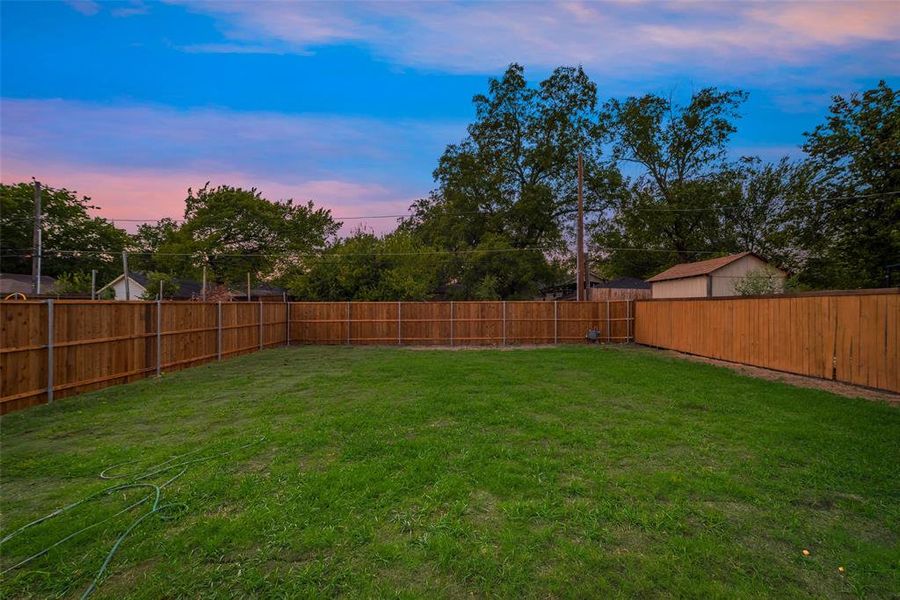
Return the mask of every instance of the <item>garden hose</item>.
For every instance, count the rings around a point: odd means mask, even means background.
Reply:
[[[164,521],[174,517],[164,514],[177,508],[188,509],[185,503],[171,503],[161,504],[163,490],[186,473],[190,465],[210,461],[262,443],[266,440],[263,435],[259,439],[229,450],[188,460],[179,460],[202,452],[205,448],[174,456],[164,462],[151,466],[148,470],[134,474],[109,475],[110,471],[139,461],[130,461],[105,468],[98,476],[103,480],[120,479],[129,479],[128,483],[118,484],[93,493],[77,501],[57,509],[18,528],[0,539],[0,546],[32,527],[66,513],[78,507],[117,491],[145,488],[149,491],[148,495],[106,518],[91,524],[58,540],[34,554],[0,572],[2,576],[46,554],[56,547],[77,536],[135,508],[152,500],[151,509],[134,519],[116,539],[87,589],[81,595],[82,600],[91,595],[96,589],[114,556],[126,538],[144,521],[152,515],[159,515]],[[158,486],[145,480],[179,468],[180,471]]]

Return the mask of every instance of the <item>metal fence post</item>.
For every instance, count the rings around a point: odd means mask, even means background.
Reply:
[[[554,300],[554,344],[558,344],[558,302]]]
[[[351,303],[349,300],[346,307],[347,309],[346,313],[347,329],[347,334],[346,338],[347,342],[347,346],[351,344]]]
[[[401,346],[402,319],[401,321],[401,303],[399,300],[397,303],[397,313],[398,333],[397,331],[398,338],[397,343]]]
[[[259,323],[258,338],[259,346],[259,350],[263,350],[263,304],[261,300],[258,301],[259,307],[259,317],[258,319]]]
[[[454,303],[452,300],[450,303],[450,339],[451,347],[455,346],[454,345]]]
[[[156,366],[156,376],[161,377],[161,349],[162,345],[161,328],[162,321],[161,316],[161,308],[162,304],[160,299],[155,303],[157,304],[156,325],[156,359],[157,357]]]
[[[221,362],[222,356],[222,305],[221,301],[217,303],[217,360]]]
[[[290,303],[285,299],[285,303],[286,333],[286,346],[290,346],[290,314],[291,312],[290,307]]]
[[[55,335],[54,320],[54,299],[47,299],[48,324],[47,359],[47,392],[48,404],[53,402],[54,396],[54,341]]]
[[[506,344],[506,301],[502,301],[502,345],[505,346]]]

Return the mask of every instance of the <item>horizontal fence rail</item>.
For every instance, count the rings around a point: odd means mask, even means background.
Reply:
[[[489,301],[484,302],[308,302],[291,304],[291,341],[303,344],[356,344],[439,345],[443,346],[541,344],[584,342],[588,329],[597,329],[599,342],[628,342],[633,334],[632,302],[597,302]]]
[[[247,302],[212,303],[167,301],[145,302],[49,300],[0,302],[0,414],[80,393],[271,347],[293,343],[314,344],[489,345],[583,342],[588,329],[597,329],[600,342],[626,342],[633,336],[633,303],[623,302],[358,302],[299,303]]]
[[[706,357],[892,391],[900,393],[900,293],[895,289],[856,293],[821,295],[777,296],[762,298],[684,299],[637,301],[635,305],[635,342]]]

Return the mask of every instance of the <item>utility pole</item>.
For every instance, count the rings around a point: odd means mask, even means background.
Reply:
[[[585,300],[585,285],[586,279],[585,275],[584,244],[584,219],[583,196],[583,158],[579,152],[577,169],[578,173],[578,195],[577,231],[576,270],[576,300],[579,301]]]
[[[39,296],[41,292],[41,270],[42,248],[42,218],[41,195],[41,182],[34,180],[34,211],[33,234],[32,265],[32,293]]]
[[[128,265],[128,255],[126,251],[122,252],[123,269],[125,288],[125,300],[128,301],[130,300],[130,288],[129,281],[130,277]]]

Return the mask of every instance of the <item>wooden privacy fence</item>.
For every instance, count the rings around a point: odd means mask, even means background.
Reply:
[[[815,295],[781,296],[763,298],[681,299],[636,301],[634,340],[639,343],[727,361],[900,392],[900,326],[900,296],[897,289]]]
[[[587,329],[596,328],[599,332],[599,340],[606,342],[625,342],[630,340],[633,330],[632,302],[483,301],[479,302],[309,302],[291,304],[291,341],[309,344],[485,345],[538,344],[584,342]]]
[[[286,343],[288,311],[285,303],[253,302],[238,303],[81,301],[43,301],[0,302],[0,414],[67,396],[194,365]]]
[[[218,303],[184,302],[113,302],[52,300],[0,302],[0,414],[71,395],[278,345],[293,343],[320,344],[376,344],[493,345],[582,341],[588,328],[598,328],[601,341],[627,342],[633,332],[632,303],[564,302],[364,302],[298,303],[246,302]]]

